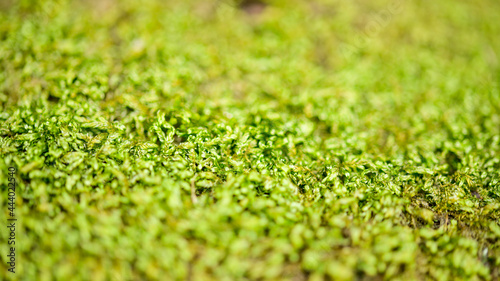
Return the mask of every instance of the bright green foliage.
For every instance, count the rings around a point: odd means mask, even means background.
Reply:
[[[7,167],[17,167],[17,274],[6,272],[7,230],[0,230],[0,279],[26,280],[381,280],[498,280],[500,264],[500,40],[499,1],[385,1],[271,1],[257,13],[228,1],[90,1],[3,1],[0,14],[0,181],[2,185],[0,221],[7,220]]]

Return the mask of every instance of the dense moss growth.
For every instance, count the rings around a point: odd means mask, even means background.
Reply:
[[[9,167],[17,168],[16,227],[16,274],[7,272],[8,233],[2,225],[0,279],[33,280],[380,280],[498,280],[500,264],[500,39],[499,2],[493,0],[471,1],[412,1],[408,0],[354,1],[280,1],[235,3],[230,1],[3,1],[0,14],[0,139],[1,222],[7,222],[7,187]]]

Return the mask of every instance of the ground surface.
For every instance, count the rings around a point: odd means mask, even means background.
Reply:
[[[94,1],[57,2],[3,1],[0,7],[0,157],[1,279],[36,280],[325,280],[428,280],[498,280],[500,263],[500,72],[499,1],[274,1],[263,4],[252,0],[239,5],[232,2]],[[9,167],[16,167],[16,274],[7,273],[7,187]]]

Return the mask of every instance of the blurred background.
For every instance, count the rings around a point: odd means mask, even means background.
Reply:
[[[462,134],[460,127],[475,124],[470,130],[477,132],[497,126],[498,118],[490,119],[490,113],[499,111],[498,84],[500,77],[498,54],[500,25],[496,19],[500,4],[496,1],[420,1],[402,0],[352,1],[317,0],[313,1],[127,1],[105,0],[73,1],[22,1],[2,0],[1,27],[2,50],[1,101],[5,105],[15,103],[20,95],[36,93],[54,102],[66,95],[50,82],[62,78],[77,82],[85,95],[100,102],[104,109],[116,103],[116,95],[136,96],[140,103],[155,103],[184,104],[196,108],[211,106],[229,111],[249,105],[271,109],[281,113],[300,114],[318,124],[319,131],[327,135],[335,135],[347,128],[353,132],[370,131],[381,139],[376,147],[386,147],[386,135],[395,134],[395,143],[405,146],[410,135],[432,133]],[[118,120],[131,112],[115,111],[110,118]],[[23,75],[29,75],[32,79],[23,83]],[[443,132],[442,122],[451,125]]]

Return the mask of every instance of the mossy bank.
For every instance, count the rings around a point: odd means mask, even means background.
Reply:
[[[0,7],[0,181],[2,185],[0,221],[7,223],[9,166],[16,168],[16,274],[7,272],[8,228],[0,230],[0,279],[22,280],[498,280],[500,264],[500,67],[500,23],[497,19],[500,1],[479,1],[280,1],[235,3],[230,1],[4,1]]]

